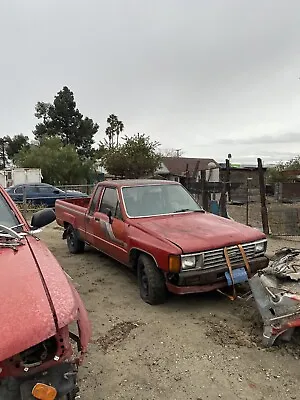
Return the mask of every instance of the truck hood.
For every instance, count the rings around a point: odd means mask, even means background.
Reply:
[[[164,238],[178,246],[185,253],[191,253],[199,251],[215,249],[227,246],[259,240],[265,238],[264,234],[258,230],[225,218],[219,217],[213,214],[207,213],[201,213],[195,212],[193,213],[187,213],[157,217],[145,218],[136,220],[136,224],[145,230]]]
[[[27,237],[24,241],[24,245],[19,247],[17,253],[9,248],[0,248],[0,313],[1,317],[0,332],[0,362],[56,334],[58,329],[74,320],[76,316],[76,301],[73,295],[68,279],[54,257],[43,243],[31,237]]]

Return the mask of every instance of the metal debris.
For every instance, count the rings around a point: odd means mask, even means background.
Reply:
[[[271,347],[279,336],[283,340],[287,341],[291,340],[295,327],[300,326],[300,249],[284,248],[275,254],[274,260],[269,266],[252,277],[249,282],[255,301],[264,323],[263,338],[263,345],[266,347]]]

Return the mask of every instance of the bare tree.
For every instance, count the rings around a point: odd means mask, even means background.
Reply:
[[[172,148],[168,149],[161,149],[160,153],[162,157],[183,157],[181,156],[185,153],[181,150],[183,149],[177,149]]]

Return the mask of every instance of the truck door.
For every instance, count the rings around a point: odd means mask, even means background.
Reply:
[[[95,211],[98,209],[101,198],[102,190],[103,190],[103,186],[99,185],[95,192],[94,193],[90,206],[87,213],[85,217],[85,241],[91,245],[99,249],[100,250],[101,249],[97,247],[97,241],[95,235],[97,233],[97,229],[95,232]]]
[[[124,221],[120,206],[120,202],[117,189],[113,187],[105,187],[99,206],[94,215],[95,217],[93,223],[94,227],[95,247],[102,251],[108,255],[125,264],[128,264],[127,240]],[[111,217],[107,216],[111,212]]]

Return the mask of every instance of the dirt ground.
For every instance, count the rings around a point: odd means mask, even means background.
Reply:
[[[158,306],[147,305],[140,298],[135,276],[129,270],[97,252],[89,249],[82,255],[70,255],[65,242],[61,238],[61,229],[54,224],[44,230],[41,236],[57,258],[65,270],[73,279],[87,307],[93,327],[93,336],[85,362],[80,372],[81,400],[134,399],[170,399],[174,400],[235,399],[259,400],[266,399],[299,399],[300,370],[299,366],[300,350],[300,335],[295,334],[291,343],[279,345],[267,350],[261,347],[262,332],[260,319],[252,299],[248,301],[241,299],[231,301],[220,294],[214,293],[182,297],[171,296],[166,304]],[[269,240],[269,253],[284,246],[299,246],[299,241],[272,239]],[[236,213],[243,213],[241,208],[237,208]],[[231,208],[231,215],[236,212]]]

